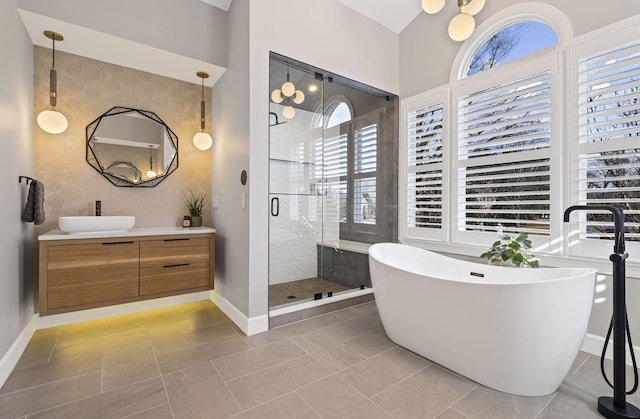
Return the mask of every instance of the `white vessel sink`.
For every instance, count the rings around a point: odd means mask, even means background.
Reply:
[[[125,232],[132,228],[135,224],[135,216],[69,216],[65,217],[59,217],[59,229],[70,234],[84,234],[110,232]]]

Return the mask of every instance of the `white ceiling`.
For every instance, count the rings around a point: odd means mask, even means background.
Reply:
[[[375,21],[399,34],[421,11],[421,4],[420,0],[338,0],[339,2],[361,14]],[[200,0],[206,3],[219,8],[228,12],[232,0]]]
[[[397,33],[399,33],[419,14],[422,9],[420,0],[337,0],[341,3],[363,15],[375,21]]]
[[[200,0],[206,3],[221,9],[225,11],[228,11],[231,4],[232,0]]]

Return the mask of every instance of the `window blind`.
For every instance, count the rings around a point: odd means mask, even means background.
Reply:
[[[588,55],[579,60],[579,162],[578,193],[581,204],[613,205],[622,208],[625,214],[626,239],[630,241],[640,241],[640,43],[636,42]],[[581,218],[581,238],[596,239],[613,239],[613,220],[609,213],[590,213]]]
[[[522,76],[507,82],[492,84],[485,88],[461,92],[458,102],[458,229],[462,231],[478,231],[503,233],[524,233],[546,236],[550,235],[550,179],[551,79],[550,71],[545,70],[533,74]]]
[[[362,128],[356,129],[354,133],[354,194],[353,217],[354,223],[361,224],[376,224],[376,179],[377,157],[377,124],[372,124]]]
[[[407,121],[408,125],[407,188],[407,228],[412,229],[443,229],[443,139],[444,105],[440,103],[409,112]]]

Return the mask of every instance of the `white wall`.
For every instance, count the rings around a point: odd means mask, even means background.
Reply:
[[[250,170],[252,177],[250,188],[250,228],[249,317],[267,314],[268,280],[268,163],[269,61],[269,50],[320,68],[393,93],[398,93],[398,38],[397,34],[346,7],[335,0],[324,1],[321,5],[311,0],[272,0],[250,2],[250,66],[251,70],[250,91]],[[286,24],[272,24],[283,21],[282,16],[286,16]]]
[[[0,359],[2,359],[34,314],[34,256],[35,248],[33,230],[33,224],[21,223],[21,213],[26,196],[27,188],[24,183],[18,184],[18,175],[34,176],[32,119],[33,103],[33,60],[32,45],[16,9],[16,0],[0,1],[0,56],[5,64],[0,67],[0,136],[0,195],[2,203],[0,207]]]
[[[456,13],[455,2],[447,2],[445,8],[435,16],[421,13],[400,33],[399,58],[400,98],[406,98],[442,85],[448,83],[451,69],[451,65],[462,43],[453,41],[448,37],[447,28],[449,21]],[[541,0],[538,2],[551,4],[563,12],[571,22],[574,36],[583,34],[592,30],[640,13],[640,0],[618,0],[604,3],[598,0]],[[476,17],[476,26],[481,25],[486,19],[510,5],[528,2],[524,0],[490,0]]]
[[[273,51],[324,69],[394,93],[398,93],[398,35],[351,10],[335,0],[324,1],[321,5],[311,0],[278,0],[262,1],[234,0],[229,13],[229,59],[227,72],[214,88],[214,188],[213,193],[219,195],[219,208],[214,210],[214,226],[219,232],[221,250],[216,253],[216,291],[233,304],[249,318],[267,315],[268,309],[268,190],[269,52]],[[240,188],[239,179],[241,169],[247,169],[249,174],[248,188]],[[248,210],[240,210],[240,194],[246,190]]]

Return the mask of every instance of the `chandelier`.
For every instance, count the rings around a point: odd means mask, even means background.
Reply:
[[[448,33],[451,39],[455,41],[464,41],[472,34],[475,27],[475,20],[473,16],[482,10],[485,4],[485,0],[457,0],[458,10],[458,14],[451,19],[448,28]],[[446,0],[422,0],[422,7],[425,12],[431,14],[437,13],[444,7]]]
[[[282,85],[280,89],[274,89],[271,94],[271,98],[274,103],[279,104],[286,100],[287,104],[282,111],[283,116],[287,119],[292,119],[295,115],[295,109],[290,105],[290,101],[296,104],[302,104],[305,99],[305,95],[301,90],[297,90],[293,82],[290,81],[290,76],[288,68],[287,71],[286,80]]]

